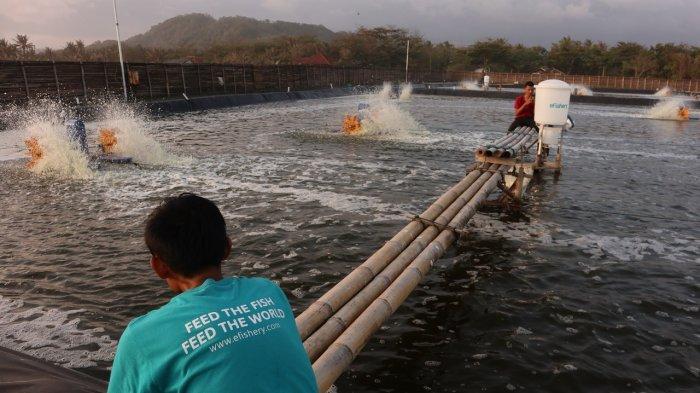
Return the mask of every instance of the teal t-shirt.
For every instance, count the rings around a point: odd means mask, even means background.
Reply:
[[[311,365],[300,339],[289,303],[281,289],[270,280],[259,278],[229,278],[216,281],[209,278],[200,286],[175,296],[166,305],[130,322],[119,341],[108,388],[108,393],[135,392],[317,392],[317,387]]]

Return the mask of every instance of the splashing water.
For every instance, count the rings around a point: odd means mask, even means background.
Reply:
[[[584,85],[578,84],[570,84],[571,92],[572,95],[577,96],[592,96],[593,94],[592,90],[588,87]]]
[[[401,134],[415,132],[424,133],[428,131],[419,124],[407,113],[403,111],[394,104],[385,104],[381,105],[373,106],[371,110],[371,116],[362,120],[362,126],[364,133],[377,135],[388,134]]]
[[[413,140],[427,137],[430,133],[421,125],[407,112],[401,109],[398,104],[394,101],[386,99],[386,83],[384,88],[374,95],[370,95],[369,100],[370,107],[368,111],[369,115],[365,116],[362,120],[362,131],[357,135],[365,135],[377,137],[382,139],[399,140]]]
[[[30,170],[36,173],[64,178],[85,179],[91,177],[93,173],[89,166],[89,158],[81,150],[77,142],[70,139],[66,131],[65,120],[68,116],[66,109],[56,102],[48,100],[40,100],[30,104],[27,108],[14,108],[10,110],[9,116],[11,127],[26,131],[15,135],[19,138],[30,141],[33,147],[40,150],[42,156],[31,164]]]
[[[679,114],[679,108],[687,108],[687,106],[682,98],[671,98],[673,99],[662,100],[653,107],[646,110],[645,116],[653,119],[674,120],[688,120]]]
[[[28,164],[29,169],[36,174],[75,179],[86,179],[94,176],[94,166],[89,155],[80,149],[78,143],[70,138],[65,125],[66,120],[72,117],[72,109],[56,101],[46,99],[33,101],[26,107],[12,107],[7,112],[7,120],[10,130],[4,132],[1,151],[2,159],[34,158]],[[110,153],[132,157],[134,162],[155,165],[164,165],[187,164],[192,159],[179,157],[171,154],[148,133],[151,124],[147,121],[147,117],[134,107],[111,99],[107,99],[95,104],[95,111],[98,115],[98,120],[86,125],[88,136],[93,154],[98,152],[93,148],[99,142],[98,130],[103,129],[109,130],[113,139]]]
[[[132,157],[134,162],[155,165],[173,165],[189,160],[171,154],[149,134],[150,123],[146,121],[146,117],[133,107],[118,101],[106,101],[101,112],[102,116],[97,121],[99,127],[111,130],[116,141],[112,147],[111,151],[116,154]]]
[[[403,84],[401,87],[399,98],[400,101],[406,101],[410,99],[412,94],[413,88],[411,83],[407,83],[409,84]]]
[[[669,97],[673,95],[673,90],[668,86],[664,86],[664,87],[660,89],[656,92],[655,91],[654,96],[667,97]]]
[[[389,82],[384,82],[382,88],[376,95],[377,98],[384,101],[387,101],[394,97],[394,94],[392,84]]]
[[[482,90],[482,89],[478,84],[476,81],[470,80],[465,80],[461,82],[460,81],[459,87],[460,89],[469,90]]]

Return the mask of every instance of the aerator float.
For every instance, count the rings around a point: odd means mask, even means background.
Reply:
[[[87,138],[87,134],[84,122],[80,119],[69,119],[65,121],[66,133],[69,140],[79,151],[87,156],[92,164],[99,168],[101,164],[132,164],[133,161],[131,157],[115,154],[116,148],[118,144],[118,129],[114,128],[103,128],[99,130],[98,147],[100,153],[96,154],[91,154],[88,145]],[[36,137],[31,137],[25,141],[29,158],[28,167],[32,167],[38,163],[44,156],[44,149],[41,145]]]

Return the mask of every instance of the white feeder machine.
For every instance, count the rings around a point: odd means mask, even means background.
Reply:
[[[504,192],[499,202],[509,201],[518,204],[524,195],[536,171],[544,169],[554,169],[557,174],[561,170],[562,132],[573,127],[573,122],[568,115],[571,90],[568,84],[560,80],[553,79],[544,81],[535,86],[537,95],[535,101],[534,120],[539,129],[537,155],[531,163],[525,156],[527,149],[535,143],[528,137],[528,146],[505,158],[476,154],[477,162],[504,165],[510,168],[504,174],[503,182],[498,185]],[[556,148],[556,161],[547,161],[548,150]]]
[[[560,80],[555,79],[551,79],[540,82],[536,87],[535,112],[534,119],[539,128],[539,139],[537,155],[537,164],[555,169],[560,171],[561,165],[561,153],[562,131],[569,128],[573,127],[573,123],[568,117],[571,89],[569,84]],[[544,165],[544,161],[549,150],[555,146],[557,150],[556,161],[554,165]]]

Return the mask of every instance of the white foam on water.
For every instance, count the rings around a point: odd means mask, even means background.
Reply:
[[[587,234],[571,239],[558,240],[554,243],[561,246],[568,246],[572,245],[576,246],[586,253],[596,258],[608,255],[625,262],[632,261],[639,261],[650,255],[662,255],[667,251],[667,246],[663,243],[654,239],[638,237],[626,237],[608,236],[593,234]]]
[[[546,223],[533,219],[529,222],[515,222],[505,223],[499,220],[494,220],[482,214],[477,214],[470,222],[470,226],[478,228],[479,235],[501,236],[510,240],[526,242],[534,240],[539,241],[542,247],[568,248],[573,247],[590,256],[591,259],[613,258],[619,261],[628,262],[640,261],[647,257],[652,256],[674,262],[700,262],[696,256],[700,247],[700,242],[696,239],[686,239],[682,235],[667,231],[660,233],[658,238],[651,238],[640,236],[623,237],[590,233],[579,234],[574,231],[552,223]]]
[[[271,224],[270,223],[270,227],[276,230],[279,230],[287,232],[296,232],[301,224],[296,224],[292,222],[286,221],[277,221]]]
[[[71,118],[71,109],[54,100],[39,100],[30,103],[27,107],[17,107],[9,109],[8,114],[11,129],[0,134],[0,160],[17,159],[29,156],[24,141],[35,137],[44,155],[30,168],[34,173],[62,178],[86,179],[95,177],[96,172],[91,168],[89,156],[80,149],[76,141],[71,140],[66,129],[65,120]],[[187,162],[189,158],[178,157],[166,151],[162,145],[149,135],[151,123],[133,107],[115,100],[106,100],[97,104],[98,121],[86,124],[86,132],[95,152],[95,145],[98,138],[98,129],[102,127],[112,128],[116,131],[117,143],[114,150],[116,154],[132,157],[138,163],[161,165],[173,165]]]
[[[654,96],[667,97],[669,97],[673,95],[673,90],[668,86],[664,86],[664,87],[660,89],[654,93]]]
[[[93,172],[89,167],[89,159],[80,149],[74,141],[70,140],[65,131],[65,126],[62,124],[55,124],[47,122],[33,124],[27,128],[29,135],[36,138],[43,151],[43,157],[30,169],[36,173],[41,174],[56,175],[63,178],[86,179],[93,176]]]
[[[353,106],[363,102],[371,105],[367,111],[371,116],[362,120],[362,131],[349,135],[340,132],[342,119],[338,118],[331,129],[322,130],[318,129],[280,131],[283,132],[298,132],[334,138],[359,138],[398,142],[426,146],[435,146],[439,143],[448,143],[451,150],[470,151],[479,144],[479,140],[486,138],[483,134],[474,132],[464,133],[441,132],[427,129],[422,125],[404,108],[397,103],[401,100],[393,100],[389,99],[388,89],[384,88],[367,95],[349,97],[342,97],[337,100],[344,100],[338,107],[348,107],[347,100],[352,99]],[[380,165],[384,168],[384,162]]]
[[[310,107],[313,107],[315,111],[321,112],[333,109],[341,109],[347,107],[348,102],[355,102],[360,95],[351,95],[345,96],[328,98],[308,99],[303,101],[305,105],[299,105],[294,101],[288,101],[272,102],[260,104],[209,110],[207,113],[208,117],[208,121],[220,121],[224,122],[237,121],[249,121],[259,119],[279,118],[283,119],[288,117],[289,115],[308,112]],[[274,130],[269,132],[274,135]]]
[[[188,160],[189,158],[178,157],[170,153],[157,141],[150,135],[152,126],[145,116],[137,111],[134,107],[116,100],[108,100],[103,103],[97,123],[98,128],[109,128],[114,129],[117,142],[113,150],[115,154],[131,157],[137,163],[156,165],[176,165]],[[93,130],[96,138],[98,130]]]
[[[572,95],[579,96],[591,96],[593,95],[593,91],[587,86],[580,84],[570,84],[571,92]]]
[[[97,366],[97,362],[112,362],[117,342],[104,334],[104,330],[100,328],[87,329],[79,327],[80,319],[74,318],[74,314],[83,312],[85,310],[72,310],[66,311],[40,307],[26,308],[21,300],[12,300],[0,296],[0,345],[8,348],[70,368],[84,368]]]
[[[44,155],[30,168],[34,173],[64,178],[85,179],[93,176],[93,172],[90,168],[88,156],[82,151],[76,141],[71,140],[66,130],[65,121],[67,114],[66,110],[57,102],[49,100],[42,100],[32,103],[26,108],[15,108],[10,111],[11,128],[23,131],[14,135],[17,139],[12,142],[13,146],[22,145],[22,153],[26,152],[24,140],[35,137]]]
[[[369,214],[370,211],[374,211],[373,218],[378,221],[405,219],[404,215],[392,212],[398,208],[394,205],[382,202],[379,198],[367,196],[333,192],[305,187],[280,186],[273,184],[242,181],[235,179],[220,179],[216,182],[225,181],[227,185],[239,190],[245,190],[267,194],[276,194],[287,195],[298,202],[314,202],[337,211],[352,213]]]
[[[465,80],[460,82],[459,87],[460,89],[467,90],[483,90],[478,84],[476,81],[470,80]]]
[[[393,89],[391,82],[384,82],[382,87],[378,92],[376,95],[379,99],[383,101],[387,101],[392,98],[393,98],[394,94]]]
[[[563,151],[579,152],[599,154],[622,155],[629,156],[627,155],[649,158],[666,158],[682,160],[697,160],[699,155],[693,154],[680,154],[661,152],[647,152],[636,150],[615,150],[586,147],[572,146],[565,146]]]
[[[367,161],[363,160],[348,161],[324,157],[315,157],[311,159],[299,158],[294,158],[294,163],[306,166],[313,166],[315,171],[322,169],[327,169],[330,171],[337,171],[337,169],[344,169],[350,167],[360,169],[366,172],[375,173],[382,171],[399,171],[404,169],[406,167],[399,165],[390,165],[392,163]]]
[[[638,109],[634,107],[626,108],[620,107],[600,109],[598,108],[590,108],[583,106],[577,106],[576,108],[571,110],[570,112],[572,116],[579,116],[583,115],[607,118],[645,118],[644,113],[640,113]]]
[[[666,99],[659,102],[651,108],[647,109],[645,112],[646,117],[653,119],[672,120],[685,120],[680,117],[678,112],[680,107],[686,106],[684,98],[675,97],[673,98]]]
[[[406,83],[408,84],[402,84],[400,92],[399,99],[401,101],[407,101],[410,99],[412,95],[413,87],[411,83]]]
[[[0,131],[0,161],[5,161],[23,159],[28,157],[24,141],[26,138],[26,134],[23,130],[15,129],[8,129],[10,130]]]
[[[400,107],[396,101],[387,99],[386,88],[379,92],[368,97],[370,108],[368,109],[369,115],[362,120],[362,131],[352,136],[376,139],[427,145],[437,143],[445,139],[430,132],[410,115],[410,113]]]
[[[415,140],[429,136],[428,130],[420,124],[407,112],[398,107],[394,102],[377,102],[372,104],[370,110],[371,116],[362,120],[363,135],[371,135],[377,137],[385,137],[385,139],[404,140]]]
[[[405,219],[399,212],[402,207],[387,203],[376,197],[331,190],[324,183],[306,181],[298,176],[282,179],[274,179],[275,174],[283,172],[292,162],[298,162],[287,157],[270,158],[264,161],[238,156],[233,158],[219,157],[208,159],[200,159],[188,166],[178,167],[169,167],[165,170],[108,171],[95,180],[102,194],[116,202],[126,199],[133,200],[131,204],[114,203],[126,209],[123,214],[144,214],[151,206],[148,201],[153,195],[169,195],[173,189],[188,190],[204,190],[216,199],[234,199],[243,198],[245,194],[253,193],[265,195],[279,201],[290,201],[298,203],[314,202],[338,212],[361,214],[370,217],[374,221]],[[313,168],[323,164],[323,160],[317,163],[312,160],[301,159],[299,164]],[[240,169],[235,176],[224,175],[232,165]],[[295,232],[296,227],[276,227],[272,228]],[[260,200],[256,200],[253,205],[246,208],[260,204]]]

